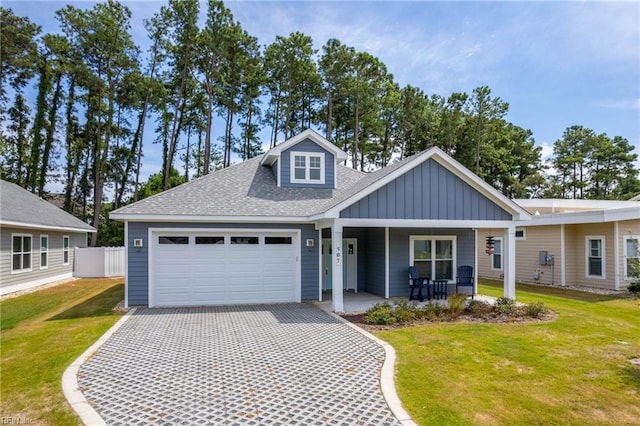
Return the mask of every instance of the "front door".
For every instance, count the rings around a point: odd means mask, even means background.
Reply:
[[[343,240],[343,289],[357,292],[357,239],[348,238]],[[322,246],[323,278],[323,290],[332,290],[332,273],[333,269],[332,254],[332,248],[331,239],[323,239]]]

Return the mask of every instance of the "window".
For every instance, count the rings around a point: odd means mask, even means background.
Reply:
[[[30,234],[12,234],[12,273],[26,272],[31,270],[32,237]]]
[[[231,244],[258,244],[259,242],[259,238],[257,237],[231,237],[230,240],[231,240]]]
[[[189,244],[189,238],[186,236],[159,236],[159,244],[165,245],[185,245]]]
[[[526,230],[523,228],[519,229],[516,229],[515,234],[515,239],[518,240],[526,240]]]
[[[624,236],[624,260],[625,258],[624,267],[624,276],[627,280],[631,279],[631,274],[635,263],[637,267],[640,267],[640,235],[630,235],[628,236]]]
[[[291,178],[291,183],[305,183],[324,184],[324,153],[309,153],[291,152],[291,167],[292,171]]]
[[[48,236],[46,235],[41,235],[40,238],[40,268],[45,270],[48,266]]]
[[[605,278],[605,258],[604,254],[605,242],[604,236],[586,236],[586,277],[597,278]]]
[[[442,279],[453,280],[455,268],[455,259],[456,241],[455,237],[449,236],[410,236],[411,254],[411,264],[416,267],[421,277],[432,279]]]
[[[63,265],[68,265],[69,263],[69,248],[70,244],[69,241],[70,241],[68,236],[63,236]]]
[[[288,245],[292,244],[292,238],[290,237],[265,237],[265,244],[269,245],[276,244],[283,244]]]
[[[503,270],[502,258],[503,260],[503,237],[494,237],[494,252],[491,257],[491,264],[492,270]]]
[[[198,245],[222,244],[224,244],[224,237],[220,236],[210,236],[212,237],[206,236],[196,236],[195,239],[195,244]]]

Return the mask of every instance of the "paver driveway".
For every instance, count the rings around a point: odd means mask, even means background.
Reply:
[[[124,325],[79,369],[78,382],[86,398],[109,425],[150,424],[252,424],[257,425],[300,424],[315,425],[400,424],[389,409],[380,391],[379,378],[385,352],[379,345],[313,305],[305,303],[261,306],[138,309]]]

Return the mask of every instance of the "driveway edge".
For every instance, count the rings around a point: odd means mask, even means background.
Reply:
[[[79,387],[77,376],[80,368],[106,341],[112,335],[128,320],[131,315],[135,312],[136,308],[130,310],[81,355],[64,371],[62,378],[62,387],[66,400],[85,425],[98,426],[106,426],[106,422],[103,419],[93,408],[86,399]]]
[[[395,389],[395,360],[396,358],[395,351],[391,345],[372,334],[334,313],[329,311],[329,314],[340,320],[348,326],[380,345],[385,350],[385,360],[382,367],[380,377],[380,384],[383,396],[386,400],[387,404],[394,415],[400,422],[404,426],[417,426],[408,413],[404,409]]]

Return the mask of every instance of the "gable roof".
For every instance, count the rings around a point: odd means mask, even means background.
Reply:
[[[509,213],[516,219],[530,219],[527,212],[436,147],[400,161],[372,173],[363,173],[341,165],[336,165],[337,187],[333,189],[294,187],[279,187],[269,167],[264,166],[266,154],[215,172],[111,212],[110,218],[120,220],[168,221],[172,220],[193,221],[306,221],[339,216],[340,210],[356,202],[409,170],[430,159],[436,161]]]
[[[82,232],[97,232],[94,228],[61,209],[13,183],[2,180],[0,180],[0,224],[4,226],[10,226],[67,231]]]
[[[341,162],[347,160],[348,154],[313,130],[312,129],[308,129],[273,147],[265,154],[260,163],[262,165],[272,166],[278,159],[282,152],[307,139],[311,140],[327,151],[332,153],[334,156],[336,164]]]
[[[448,155],[438,147],[432,147],[424,151],[369,174],[348,192],[338,199],[327,209],[326,216],[331,217],[338,217],[341,211],[379,189],[405,173],[430,159],[434,160],[483,195],[511,214],[515,220],[528,220],[531,216],[524,209],[477,176],[468,169]]]

